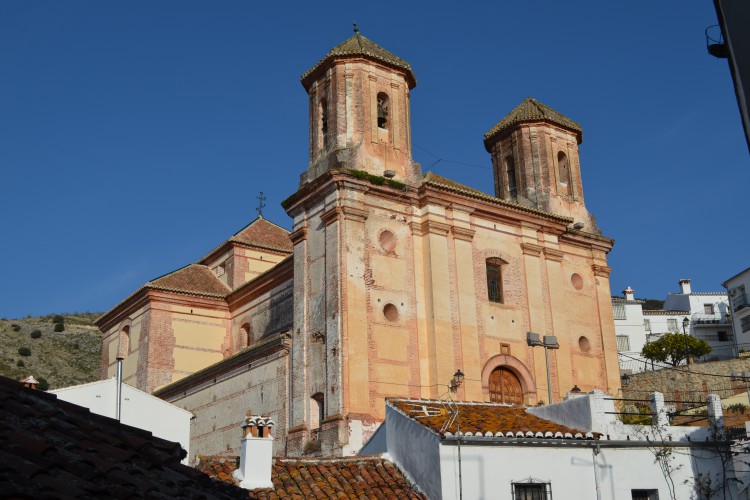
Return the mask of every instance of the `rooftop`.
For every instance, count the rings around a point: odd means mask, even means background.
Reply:
[[[578,143],[582,143],[582,129],[580,125],[549,107],[530,97],[528,97],[515,108],[510,113],[487,132],[484,137],[485,146],[488,151],[492,151],[490,141],[498,134],[521,123],[546,121],[572,131],[576,134]]]
[[[179,444],[154,437],[149,432],[122,424],[116,420],[91,413],[88,409],[58,399],[55,395],[38,390],[26,388],[20,383],[0,376],[0,498],[108,498],[145,497],[159,499],[190,498],[237,498],[238,488],[214,480],[197,470],[180,463],[185,453]]]
[[[326,499],[330,498],[347,499],[427,499],[422,493],[417,492],[400,471],[389,461],[380,457],[358,457],[352,458],[276,459],[273,464],[272,477],[274,488],[257,489],[247,492],[250,498],[260,500],[302,499],[307,498]],[[238,467],[238,459],[234,457],[200,457],[198,469],[211,477],[230,483],[237,483],[232,474]]]
[[[312,76],[323,65],[337,58],[354,57],[361,57],[383,63],[404,71],[410,89],[416,87],[416,79],[409,64],[405,61],[361,35],[357,29],[354,35],[335,47],[310,69],[302,75],[301,81],[306,90],[312,82]]]
[[[593,439],[595,435],[579,429],[570,428],[528,413],[526,406],[513,406],[497,403],[471,402],[455,402],[460,412],[461,433],[467,435],[491,437],[548,437],[564,439]],[[442,436],[454,435],[458,431],[456,422],[443,431],[443,427],[449,416],[449,406],[446,401],[398,399],[389,399],[388,404],[397,409],[403,414],[425,427]]]

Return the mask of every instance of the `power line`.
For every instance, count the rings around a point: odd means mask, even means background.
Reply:
[[[417,148],[427,153],[436,158],[436,161],[426,168],[429,169],[435,165],[440,162],[449,163],[458,165],[467,166],[489,170],[493,169],[484,165],[480,165],[471,163],[454,161],[446,159],[426,149],[419,146],[420,145],[412,144]]]

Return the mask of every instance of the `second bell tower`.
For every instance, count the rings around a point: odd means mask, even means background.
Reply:
[[[301,177],[300,187],[332,169],[352,169],[364,171],[372,175],[391,177],[406,183],[415,182],[420,168],[412,162],[409,93],[417,84],[409,64],[361,35],[355,26],[355,34],[331,50],[326,56],[303,75],[301,81],[309,96],[310,140],[309,144],[310,158],[308,169]]]

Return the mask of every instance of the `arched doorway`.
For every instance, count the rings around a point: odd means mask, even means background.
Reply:
[[[503,367],[496,367],[490,374],[488,388],[489,386],[490,401],[494,402],[510,404],[523,404],[523,391],[519,378],[510,370]]]

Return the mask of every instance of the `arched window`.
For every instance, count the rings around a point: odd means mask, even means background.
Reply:
[[[320,130],[323,142],[323,146],[327,146],[328,142],[328,118],[327,99],[324,98],[320,100],[319,110],[320,120]]]
[[[503,303],[503,291],[502,266],[508,263],[498,258],[491,258],[486,261],[487,284],[488,298],[491,302]]]
[[[119,336],[118,353],[118,358],[125,358],[130,351],[130,326],[126,326],[122,328]]]
[[[571,194],[570,172],[569,163],[567,156],[564,152],[560,151],[557,158],[560,183],[563,189],[563,193],[569,195]]]
[[[249,323],[244,323],[240,328],[240,332],[239,345],[240,349],[245,347],[250,346],[253,341],[252,337],[251,328]]]
[[[490,401],[509,404],[523,404],[523,392],[521,384],[517,376],[510,370],[504,367],[497,367],[491,373],[489,379],[489,389]]]
[[[515,199],[517,196],[517,184],[514,163],[512,156],[507,156],[505,160],[505,168],[507,176],[507,185],[509,194],[511,198]]]
[[[383,129],[387,129],[389,124],[390,106],[390,99],[386,93],[381,92],[377,94],[377,119],[378,127]]]
[[[321,393],[317,393],[311,396],[310,405],[310,428],[312,432],[312,437],[316,440],[320,429],[321,423],[324,418],[324,395]]]

